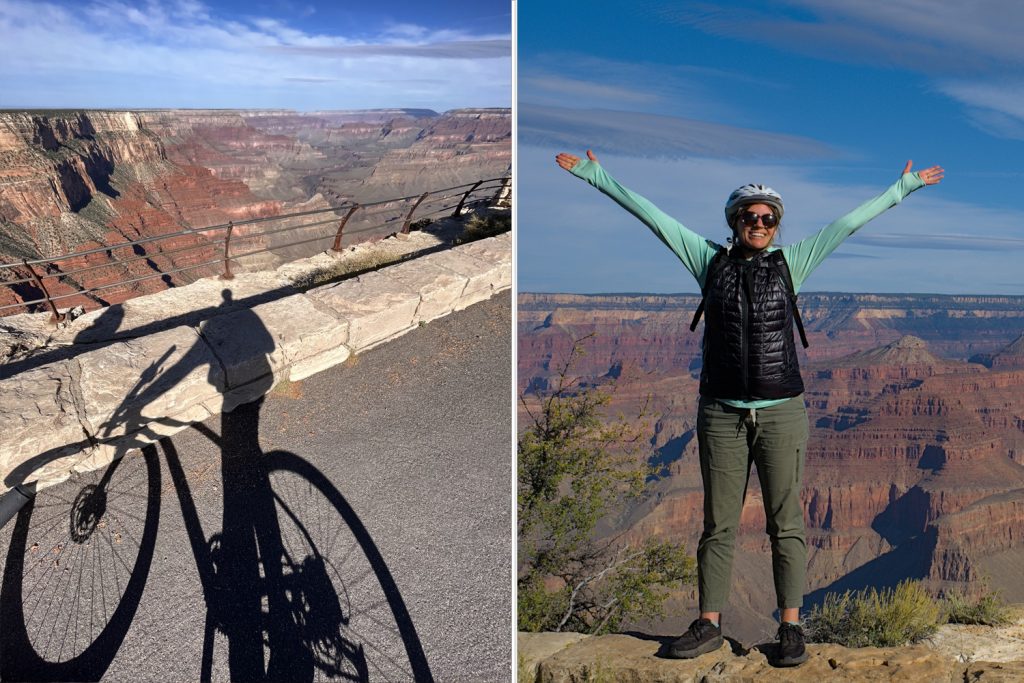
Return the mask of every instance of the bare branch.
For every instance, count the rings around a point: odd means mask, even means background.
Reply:
[[[620,600],[616,597],[613,598],[600,607],[604,612],[604,616],[600,622],[591,630],[591,634],[600,632],[600,631],[612,616],[614,612],[610,608]]]
[[[570,618],[575,611],[575,603],[576,597],[583,588],[601,579],[610,572],[623,564],[632,560],[642,555],[642,550],[623,557],[622,554],[626,547],[624,547],[619,550],[606,567],[596,574],[581,580],[573,589],[570,594],[568,606],[565,614],[555,630],[560,631]]]

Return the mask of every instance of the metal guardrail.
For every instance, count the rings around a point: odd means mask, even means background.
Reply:
[[[31,284],[39,293],[37,298],[0,306],[0,316],[8,315],[15,309],[22,308],[30,312],[43,306],[51,311],[51,322],[58,322],[66,316],[58,310],[57,302],[76,297],[89,297],[95,293],[148,280],[221,265],[221,279],[233,279],[231,264],[245,257],[326,240],[333,240],[331,250],[340,252],[343,236],[378,230],[402,218],[402,226],[396,232],[407,235],[412,229],[414,214],[417,221],[445,216],[458,217],[468,204],[476,204],[498,198],[511,184],[510,176],[504,175],[431,191],[416,195],[386,199],[367,203],[345,203],[339,206],[243,220],[199,228],[188,228],[178,231],[50,257],[0,264],[0,278],[6,273],[14,273],[14,279],[0,281],[0,285],[14,288],[18,285]],[[81,287],[71,279],[82,274],[142,261],[149,261],[202,249],[213,249],[223,244],[222,254],[201,263],[166,269],[156,268],[154,273],[116,281],[51,296],[44,281],[55,280]],[[333,233],[242,252],[232,251],[232,244],[277,234],[335,224],[339,225]],[[346,225],[355,213],[370,208],[399,202],[412,204],[407,212],[345,233]],[[224,237],[207,239],[192,245],[148,253],[143,246],[178,238],[222,232]],[[291,219],[315,219],[326,214],[335,214],[329,218],[261,231],[241,233],[235,231],[240,226],[279,222]],[[62,270],[58,264],[106,252],[113,259],[103,263]],[[113,251],[129,248],[136,253],[132,256],[114,260]],[[428,210],[416,213],[426,201]],[[445,203],[458,197],[457,204]]]

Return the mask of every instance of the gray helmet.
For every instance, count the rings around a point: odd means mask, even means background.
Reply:
[[[732,227],[739,212],[746,206],[759,203],[767,205],[772,208],[781,222],[784,211],[782,199],[778,193],[768,186],[760,184],[747,184],[738,188],[731,193],[725,206],[725,215],[728,225]]]

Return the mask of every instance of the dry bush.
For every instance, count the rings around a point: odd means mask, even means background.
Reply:
[[[809,640],[813,642],[832,642],[848,647],[889,647],[918,642],[931,635],[937,630],[942,610],[939,604],[925,591],[920,582],[908,580],[899,583],[895,589],[878,590],[871,588],[856,592],[847,591],[841,595],[828,594],[821,605],[815,607],[805,620],[804,627]]]
[[[463,232],[454,240],[455,244],[461,244],[497,235],[509,231],[511,227],[511,217],[507,214],[493,214],[485,216],[474,214],[467,219]]]
[[[985,591],[977,600],[972,600],[964,594],[957,591],[943,596],[942,607],[947,623],[983,625],[993,626],[1004,625],[1011,621],[1010,609],[997,593]]]

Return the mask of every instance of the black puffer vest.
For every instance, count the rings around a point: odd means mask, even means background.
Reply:
[[[711,398],[742,400],[787,398],[797,396],[804,391],[793,334],[795,303],[789,272],[781,250],[758,254],[749,260],[722,251],[710,265],[704,290],[705,329],[703,343],[703,365],[700,381],[700,395]]]

